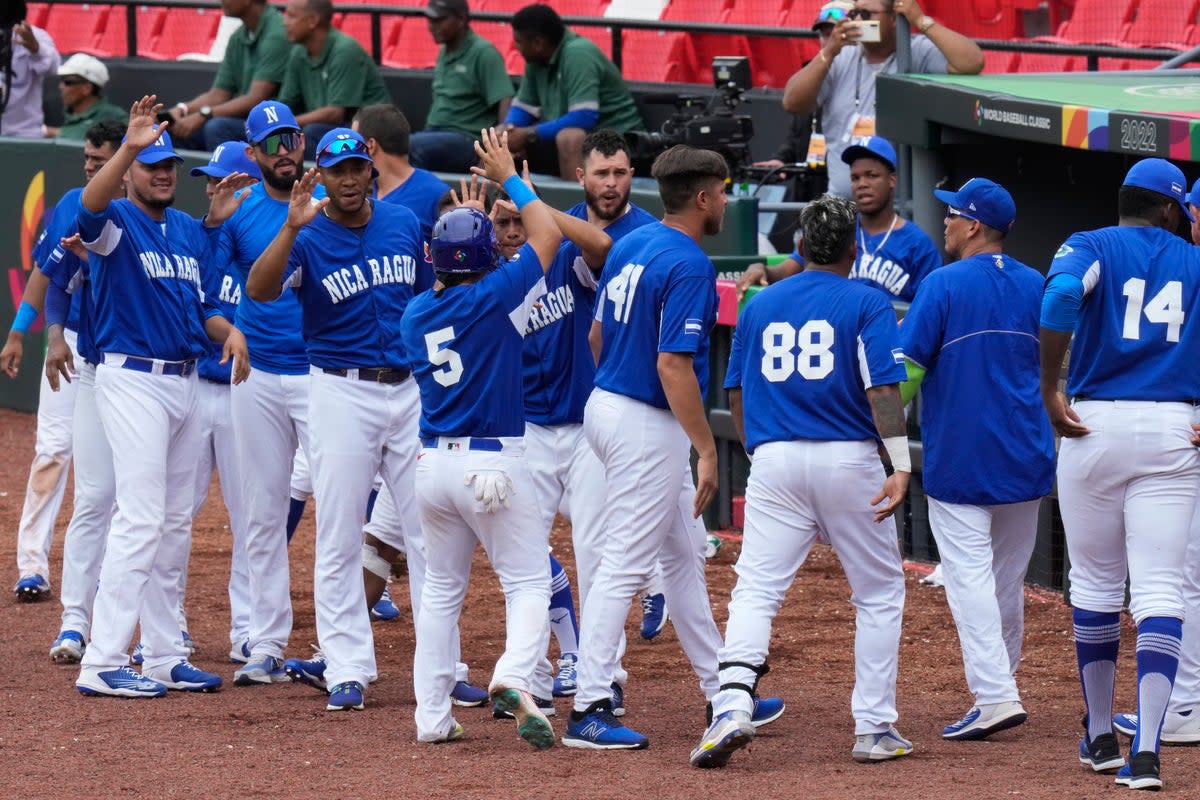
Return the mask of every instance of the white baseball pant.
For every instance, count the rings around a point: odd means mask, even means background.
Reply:
[[[74,459],[75,465],[73,513],[64,537],[62,578],[59,595],[63,608],[60,630],[76,630],[87,640],[90,635],[92,614],[109,527],[114,513],[116,492],[112,453],[99,414],[95,389],[96,366],[78,358],[75,382],[77,389],[73,423]]]
[[[544,655],[549,626],[550,573],[547,552],[549,530],[544,527],[519,437],[500,439],[504,450],[497,452],[470,449],[470,439],[439,439],[434,447],[423,448],[416,470],[417,500],[428,548],[428,564],[417,628],[414,667],[415,717],[419,741],[444,739],[452,727],[450,692],[454,684],[454,635],[471,574],[472,558],[477,542],[483,546],[504,591],[506,611],[506,639],[504,653],[497,662],[488,689],[500,686],[527,690],[536,662]],[[513,488],[508,507],[489,514],[475,495],[475,487],[466,482],[479,471],[503,471],[510,477]]]
[[[1192,522],[1190,537],[1184,565],[1183,596],[1185,612],[1182,643],[1177,674],[1168,708],[1172,712],[1184,712],[1200,708],[1200,503],[1198,501]]]
[[[725,642],[719,660],[759,665],[766,663],[773,620],[820,531],[826,533],[847,577],[856,614],[855,635],[855,683],[850,703],[857,735],[885,732],[897,719],[896,694],[898,654],[905,589],[895,518],[876,524],[870,503],[886,477],[874,441],[794,441],[765,443],[755,450],[747,487],[742,549],[735,568],[738,576],[730,603]],[[742,690],[726,689],[713,699],[714,716],[733,710],[752,713],[752,697]],[[721,682],[753,685],[757,676],[751,669],[733,666],[721,670]]]
[[[252,368],[247,380],[231,388],[230,403],[242,488],[243,511],[238,515],[245,524],[233,527],[235,553],[241,549],[248,576],[248,642],[253,658],[267,656],[282,658],[293,626],[286,528],[294,453],[308,445],[310,375],[279,375]]]
[[[419,394],[413,379],[392,385],[359,380],[353,369],[348,376],[329,375],[314,366],[311,377],[309,416],[309,437],[316,506],[315,600],[318,641],[327,661],[326,680],[329,687],[354,680],[365,687],[376,672],[374,646],[362,575],[363,523],[373,480],[380,472],[399,507],[414,506],[414,473],[418,450]],[[425,549],[416,525],[405,525],[402,530],[410,553]]]
[[[34,457],[31,465],[17,537],[17,568],[20,576],[39,575],[50,581],[49,556],[55,523],[63,501],[72,454],[73,416],[77,393],[77,382],[60,380],[60,389],[56,392],[50,386],[44,368],[40,384]],[[64,328],[63,335],[72,352],[76,353],[76,332]]]
[[[179,574],[188,549],[199,438],[195,412],[197,378],[194,372],[186,377],[144,373],[121,368],[126,356],[109,353],[96,372],[97,403],[113,455],[117,509],[110,528],[94,609],[91,641],[82,660],[82,669],[111,669],[128,663],[126,651],[140,617],[144,667],[153,669],[185,657],[177,618]]]
[[[312,497],[313,491],[311,469],[304,449],[298,447],[294,454],[293,470],[290,481],[290,495],[293,500],[306,501]]]
[[[706,700],[718,692],[717,651],[721,643],[709,602],[704,571],[705,530],[691,513],[695,490],[689,462],[690,446],[686,435],[672,413],[633,399],[596,388],[586,405],[584,428],[587,439],[604,466],[607,478],[605,547],[601,563],[588,595],[581,630],[575,710],[584,711],[590,704],[611,697],[623,632],[631,601],[652,576],[657,561],[661,564],[666,598],[678,639],[699,679]]]
[[[1040,500],[985,506],[947,503],[928,497],[929,519],[941,560],[946,597],[958,631],[968,687],[981,705],[1020,700],[1015,676],[1021,657],[1023,633],[1024,579],[1035,543]]]
[[[244,529],[244,506],[242,478],[239,467],[239,459],[231,416],[231,385],[200,379],[197,388],[197,411],[201,436],[201,446],[197,467],[193,519],[201,510],[207,499],[214,467],[218,470],[221,491],[230,521],[232,542],[244,541],[244,536],[233,532]],[[230,639],[233,646],[249,639],[249,619],[250,611],[249,578],[244,547],[232,546],[231,572],[228,587],[231,616]],[[181,591],[186,596],[186,571]],[[181,609],[181,628],[185,628]]]
[[[1130,582],[1130,610],[1136,622],[1156,616],[1184,618],[1182,590],[1185,563],[1200,480],[1200,454],[1190,443],[1195,412],[1191,404],[1143,401],[1086,401],[1073,402],[1073,408],[1091,433],[1079,438],[1064,438],[1059,449],[1058,493],[1070,561],[1071,603],[1077,608],[1099,612],[1119,612],[1124,604],[1126,575]]]

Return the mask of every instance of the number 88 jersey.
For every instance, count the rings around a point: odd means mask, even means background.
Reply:
[[[885,295],[876,289],[827,272],[807,271],[767,288],[754,297],[739,316],[725,381],[725,389],[741,388],[747,452],[766,442],[801,440],[829,441],[878,439],[866,395],[866,388],[902,382],[906,377],[895,314]]]
[[[1072,234],[1054,257],[1048,278],[1064,272],[1083,282],[1084,297],[1075,331],[1068,380],[1068,393],[1073,396],[1110,400],[1192,401],[1200,398],[1200,326],[1190,318],[1200,306],[1200,250],[1173,234],[1158,227],[1112,227]]]

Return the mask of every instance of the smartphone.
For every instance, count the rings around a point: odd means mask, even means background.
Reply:
[[[157,122],[162,123],[171,123],[175,121],[169,110],[163,109],[158,112],[156,116]]]
[[[860,35],[857,41],[868,43],[877,43],[881,41],[880,24],[880,20],[861,20],[856,23]]]

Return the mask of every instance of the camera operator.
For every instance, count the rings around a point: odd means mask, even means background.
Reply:
[[[837,20],[831,35],[815,58],[791,77],[785,87],[783,107],[792,114],[807,114],[815,110],[819,112],[827,142],[827,163],[830,193],[847,198],[851,196],[849,171],[840,156],[853,139],[875,135],[875,86],[877,75],[896,73],[896,16],[902,14],[907,18],[913,32],[923,34],[912,38],[912,73],[935,73],[978,74],[984,66],[983,54],[974,42],[924,14],[917,0],[857,0],[856,7],[849,17]]]
[[[24,0],[9,4],[0,21],[0,34],[6,39],[0,46],[0,135],[33,138],[42,138],[44,121],[43,102],[43,78],[59,68],[60,58],[52,39],[46,31],[33,26],[25,19],[27,8]]]

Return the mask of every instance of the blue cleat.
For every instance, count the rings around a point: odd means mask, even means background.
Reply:
[[[86,647],[81,633],[71,630],[63,630],[53,644],[49,652],[50,659],[59,664],[71,664],[78,663],[81,659]]]
[[[756,730],[749,715],[742,711],[728,711],[717,716],[709,726],[698,745],[690,754],[690,764],[702,768],[718,768],[724,766],[735,751],[746,746],[753,740]]]
[[[757,728],[773,722],[781,716],[786,708],[783,698],[773,697],[765,698],[753,695],[753,707],[750,721],[753,726]],[[713,721],[713,711],[712,704],[708,703],[706,707],[706,721],[710,726]]]
[[[652,640],[662,631],[668,619],[665,596],[662,592],[644,597],[641,602],[643,611],[643,616],[641,628],[641,635],[643,639]]]
[[[401,611],[395,604],[391,598],[389,590],[385,587],[384,591],[378,602],[374,605],[370,611],[370,616],[373,621],[391,621],[397,619],[401,616]]]
[[[40,575],[34,574],[21,577],[14,588],[14,593],[17,600],[23,602],[37,602],[50,597],[50,585],[46,578]]]
[[[364,689],[362,685],[355,681],[338,684],[331,690],[326,708],[327,711],[360,710],[364,709]]]
[[[247,663],[251,657],[251,652],[248,639],[244,639],[237,643],[232,645],[229,655],[230,663]]]
[[[558,671],[554,679],[552,693],[554,697],[564,697],[573,696],[577,690],[577,656],[573,653],[564,653],[558,662]]]
[[[1142,751],[1133,755],[1128,764],[1120,768],[1116,775],[1115,783],[1127,786],[1131,789],[1139,789],[1160,790],[1163,785],[1160,775],[1160,766],[1158,753],[1150,751]]]
[[[76,683],[77,688],[84,696],[109,696],[125,698],[155,698],[164,696],[168,688],[162,684],[141,675],[128,666],[122,666],[112,670],[103,671],[96,669],[82,669]]]
[[[624,701],[624,691],[622,686],[616,682],[611,683],[612,694],[611,707],[611,712],[613,716],[618,717],[624,716],[626,712]]]
[[[461,707],[478,707],[486,703],[489,697],[488,692],[477,687],[466,681],[458,681],[453,688],[450,695],[452,704]]]
[[[323,655],[318,650],[311,659],[307,660],[295,658],[287,659],[284,664],[286,674],[293,680],[304,684],[321,691],[327,691],[325,676],[326,663]]]
[[[170,689],[193,692],[214,692],[221,688],[223,681],[220,676],[199,669],[186,660],[181,660],[172,665],[158,667],[151,670],[144,670],[144,677],[155,681]]]
[[[623,725],[613,714],[610,701],[603,700],[593,704],[584,712],[571,711],[562,741],[565,747],[585,749],[612,750],[620,749],[637,750],[649,748],[649,741],[647,737]]]
[[[281,659],[271,656],[252,657],[245,665],[236,670],[234,674],[234,684],[241,686],[251,686],[257,684],[270,684],[280,682],[287,682],[289,678]]]

